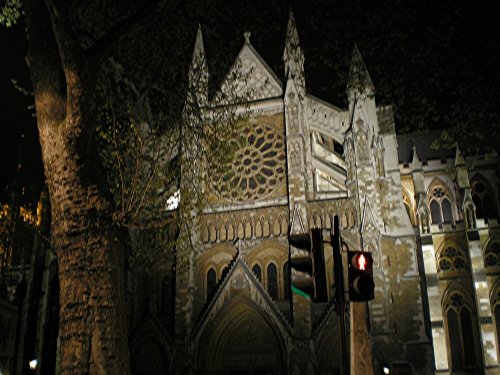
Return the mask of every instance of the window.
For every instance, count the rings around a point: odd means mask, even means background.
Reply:
[[[344,148],[342,144],[338,142],[334,141],[334,151],[341,156],[345,155],[344,154]]]
[[[484,254],[484,262],[485,268],[492,267],[496,267],[500,266],[500,240],[497,239],[490,242],[487,247]]]
[[[489,190],[487,183],[483,181],[482,177],[475,177],[471,184],[472,194],[472,198],[474,203],[476,207],[476,217],[484,219],[493,218],[497,218],[496,205],[493,196]]]
[[[429,200],[429,204],[431,213],[432,223],[441,225],[445,223],[453,223],[452,204],[451,206],[452,199],[451,195],[443,185],[438,183],[432,188]]]
[[[214,177],[211,181],[215,193],[222,199],[232,201],[244,201],[263,198],[276,191],[286,177],[286,159],[284,135],[271,124],[261,122],[257,124],[249,123],[242,128],[242,135],[245,139],[235,152],[232,161],[217,170],[213,171]]]
[[[217,282],[217,279],[215,270],[212,268],[208,271],[207,276],[207,298],[210,298],[215,291]]]
[[[437,266],[438,272],[453,271],[462,271],[466,269],[466,258],[464,253],[457,247],[453,245],[449,245],[444,247],[444,249],[438,253],[438,257]]]
[[[494,300],[492,301],[494,320],[495,326],[495,330],[497,342],[497,350],[500,350],[500,297],[500,288],[497,288],[496,292],[494,295]]]
[[[252,271],[259,281],[262,282],[262,280],[261,267],[257,264],[256,264],[252,267]]]
[[[475,337],[475,330],[470,307],[466,304],[464,296],[459,291],[455,291],[450,294],[446,308],[446,315],[448,342],[450,350],[453,371],[454,370],[471,368],[477,365]]]
[[[277,272],[277,268],[274,263],[270,263],[267,268],[268,291],[270,295],[273,299],[277,299],[278,297],[278,283]]]
[[[500,345],[500,304],[497,303],[494,308],[494,314],[496,330],[497,344],[498,345]]]

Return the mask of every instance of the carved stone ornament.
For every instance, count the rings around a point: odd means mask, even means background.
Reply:
[[[213,189],[219,197],[225,200],[236,202],[263,199],[274,193],[286,178],[285,167],[286,159],[284,137],[276,128],[269,124],[263,123],[254,124],[250,123],[243,128],[243,135],[246,140],[242,146],[235,154],[230,166],[226,168],[213,179]]]
[[[248,280],[242,273],[238,273],[232,278],[231,283],[231,288],[241,290],[247,288],[248,286]]]

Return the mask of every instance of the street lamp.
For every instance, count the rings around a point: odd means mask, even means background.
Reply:
[[[29,366],[31,370],[35,371],[38,365],[38,360],[35,358],[30,361],[29,362]]]

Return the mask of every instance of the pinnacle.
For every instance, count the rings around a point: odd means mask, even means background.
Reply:
[[[360,52],[355,42],[354,46],[349,75],[347,86],[348,93],[355,90],[361,93],[368,89],[372,93],[376,90],[373,84],[367,69],[362,58],[362,57]]]
[[[251,44],[250,40],[251,36],[251,32],[250,31],[246,31],[245,33],[244,31],[245,44]]]
[[[305,89],[304,74],[304,55],[300,46],[298,33],[292,9],[290,9],[287,31],[285,46],[283,54],[283,58],[285,69],[285,75],[288,79],[291,77],[301,83],[297,84],[304,90]]]
[[[202,34],[201,24],[199,24],[196,37],[193,54],[192,60],[192,64],[198,63],[200,59],[204,59],[204,46]]]
[[[456,143],[456,147],[455,162],[455,167],[462,167],[466,165],[466,163],[463,155],[459,147],[458,143]]]
[[[412,172],[413,171],[421,171],[422,169],[422,165],[419,157],[417,153],[416,148],[417,147],[413,146],[413,157],[411,163]]]

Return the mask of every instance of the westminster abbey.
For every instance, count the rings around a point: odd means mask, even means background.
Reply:
[[[248,117],[241,131],[242,139],[228,170],[214,173],[215,182],[202,187],[210,203],[181,233],[192,246],[178,246],[174,255],[159,259],[151,269],[139,274],[129,273],[127,288],[131,364],[134,374],[341,374],[340,334],[334,290],[333,259],[329,238],[334,217],[338,215],[344,247],[372,252],[374,263],[375,298],[367,304],[363,325],[370,336],[358,349],[371,352],[371,363],[360,363],[380,375],[385,370],[395,374],[500,374],[500,293],[499,158],[495,152],[477,156],[472,166],[459,147],[447,150],[429,147],[439,133],[396,135],[392,107],[376,105],[375,88],[358,49],[354,48],[347,87],[348,108],[339,108],[308,93],[304,72],[304,58],[294,20],[290,15],[283,57],[285,72],[283,81],[273,72],[252,45],[249,32],[228,76],[246,77],[241,80],[226,79],[219,91],[232,91]],[[0,299],[0,370],[4,374],[21,374],[22,362],[31,357],[42,360],[36,372],[57,367],[57,316],[50,299],[57,300],[54,255],[34,252],[30,273],[26,276],[27,292],[16,324],[15,304],[5,296]],[[289,234],[309,233],[312,228],[323,229],[327,298],[320,302],[291,290],[290,284],[298,276],[290,266],[293,258],[305,255],[289,244]],[[207,84],[209,75],[200,28],[196,38],[189,81]],[[202,87],[193,94],[200,103],[210,104],[207,87]],[[181,175],[181,200],[184,179],[195,180],[192,170]],[[39,283],[41,300],[29,293]],[[37,340],[25,349],[34,336]]]

